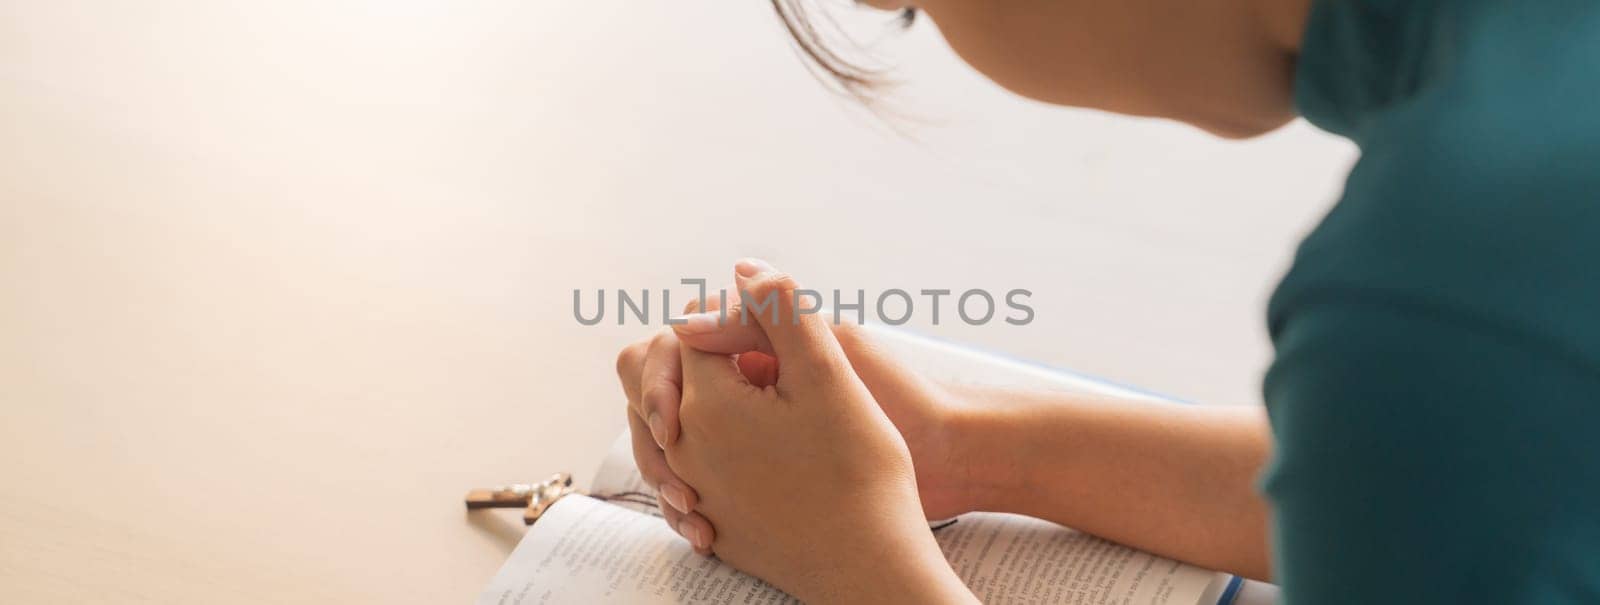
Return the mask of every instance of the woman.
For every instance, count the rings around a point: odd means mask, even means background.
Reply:
[[[1287,603],[1600,603],[1600,377],[1600,92],[1600,5],[1584,2],[1262,0],[1082,2],[1066,0],[871,0],[875,8],[925,11],[963,58],[1002,86],[1042,101],[1182,120],[1223,136],[1246,137],[1269,131],[1298,115],[1358,143],[1363,153],[1337,206],[1305,241],[1270,303],[1268,319],[1277,356],[1264,381],[1267,415],[1250,408],[1159,405],[1038,393],[950,389],[908,370],[849,327],[793,312],[794,280],[757,261],[741,261],[735,282],[758,298],[780,292],[778,313],[722,323],[705,312],[624,351],[618,360],[640,469],[661,488],[667,520],[693,544],[810,602],[973,602],[940,555],[924,520],[975,510],[1010,511],[1041,517],[1169,557],[1280,584]],[[868,79],[819,46],[791,4],[778,5],[807,52],[850,91],[863,95]]]

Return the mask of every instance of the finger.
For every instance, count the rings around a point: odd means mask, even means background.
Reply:
[[[701,515],[693,512],[685,513],[672,508],[663,502],[658,502],[658,511],[669,528],[689,543],[696,553],[705,556],[709,556],[713,553],[710,544],[714,540],[715,532],[708,520]]]
[[[702,301],[698,299],[691,299],[684,307],[683,314],[686,315],[701,312],[719,311],[723,305],[724,293],[734,291],[734,285],[728,284],[716,291],[707,292],[702,306]]]
[[[689,314],[682,317],[684,323],[672,326],[682,342],[701,351],[729,354],[757,351],[772,354],[773,350],[767,335],[758,323],[743,317],[743,307],[729,307],[726,312],[714,311]]]
[[[768,339],[782,369],[779,378],[780,383],[799,370],[803,373],[838,371],[844,362],[844,355],[827,322],[818,314],[813,306],[821,304],[813,292],[804,297],[797,281],[758,259],[743,259],[736,264],[736,279],[742,300],[743,320],[759,324]]]
[[[675,532],[678,526],[686,513],[677,510],[668,505],[664,500],[657,498],[658,512],[665,522],[668,528]]]
[[[714,538],[714,531],[709,522],[701,515],[692,511],[698,504],[696,493],[679,479],[671,470],[666,461],[664,452],[655,446],[652,438],[644,436],[648,431],[643,421],[631,409],[628,414],[635,458],[641,474],[647,482],[656,487],[658,509],[669,528],[683,536],[699,554],[709,555],[711,542]]]
[[[740,372],[750,384],[756,387],[763,387],[775,385],[779,374],[777,359],[765,353],[752,351],[740,354],[737,358],[737,364]]]
[[[643,417],[639,415],[641,394],[640,379],[649,348],[648,341],[639,341],[624,348],[617,361],[617,369],[629,402],[625,414],[629,421],[635,463],[645,481],[659,493],[671,495],[662,497],[685,512],[692,509],[697,503],[697,494],[671,470],[666,460],[664,451],[657,445]]]
[[[639,414],[644,419],[653,438],[659,447],[664,448],[675,441],[679,431],[679,410],[681,398],[681,362],[678,337],[672,330],[662,330],[652,339],[643,361],[640,380]]]
[[[631,440],[636,464],[643,479],[660,494],[659,500],[667,504],[667,508],[681,512],[688,512],[698,505],[698,494],[673,472],[667,462],[664,451],[655,445],[652,437],[648,436],[648,428],[643,420],[630,408],[628,415],[630,423]]]
[[[772,354],[771,344],[758,324],[742,317],[742,308],[739,304],[737,294],[733,294],[732,304],[725,306],[722,291],[738,292],[736,287],[730,286],[707,295],[705,308],[700,308],[699,301],[692,301],[685,307],[685,314],[675,319],[683,321],[672,326],[683,343],[703,351],[730,354],[758,351]]]
[[[682,536],[687,540],[698,554],[708,556],[712,554],[712,546],[715,539],[715,532],[709,521],[703,516],[698,513],[690,512],[680,516],[673,527]]]
[[[620,383],[628,400],[630,410],[637,410],[640,397],[640,378],[644,360],[648,347],[648,340],[640,340],[625,346],[620,352],[616,361],[616,369]]]

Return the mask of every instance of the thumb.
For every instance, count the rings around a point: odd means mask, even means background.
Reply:
[[[821,307],[820,294],[805,290],[790,276],[757,259],[742,259],[735,266],[737,290],[740,298],[738,322],[745,325],[757,324],[767,340],[782,369],[778,379],[780,386],[794,377],[816,379],[837,371],[848,365],[843,352],[826,321],[818,313]]]
[[[770,355],[774,353],[772,346],[766,334],[759,324],[743,316],[743,307],[736,302],[725,307],[712,307],[722,301],[714,293],[708,300],[707,309],[700,312],[690,312],[676,319],[682,322],[671,325],[682,343],[700,351],[733,355],[754,351]]]

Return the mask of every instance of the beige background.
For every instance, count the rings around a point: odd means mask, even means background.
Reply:
[[[466,517],[458,499],[465,489],[567,469],[588,473],[623,422],[611,359],[643,326],[580,327],[571,316],[572,289],[672,287],[680,277],[722,278],[738,255],[761,255],[819,288],[1031,288],[1038,319],[1031,327],[925,325],[919,331],[1207,402],[1256,403],[1258,374],[1270,356],[1261,321],[1265,299],[1297,240],[1333,199],[1353,149],[1300,123],[1252,143],[1222,142],[1180,125],[1043,107],[1001,93],[951,56],[928,23],[878,44],[899,68],[901,108],[921,119],[906,138],[825,93],[803,72],[763,2],[341,1],[0,1],[0,602],[465,602],[491,575],[521,531],[510,516]],[[883,19],[857,15],[869,32]]]

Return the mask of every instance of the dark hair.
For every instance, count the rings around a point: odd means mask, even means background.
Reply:
[[[841,55],[830,48],[823,31],[818,29],[817,22],[809,16],[804,4],[806,0],[771,0],[772,6],[807,62],[808,68],[821,79],[829,81],[832,90],[871,105],[877,98],[877,93],[884,83],[885,70],[860,64]],[[901,12],[898,17],[901,27],[909,27],[915,20],[916,10],[908,8]],[[827,28],[837,32],[838,25],[824,15]]]

